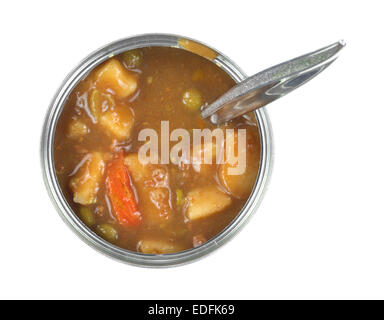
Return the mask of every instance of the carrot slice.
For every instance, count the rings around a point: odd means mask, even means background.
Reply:
[[[106,185],[109,198],[112,204],[115,215],[120,224],[127,226],[136,226],[141,222],[142,218],[137,205],[134,192],[132,188],[130,175],[128,169],[124,164],[124,159],[122,151],[110,164],[107,168],[107,172]]]

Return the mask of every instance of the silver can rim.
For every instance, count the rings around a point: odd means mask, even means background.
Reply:
[[[273,141],[271,125],[266,109],[262,108],[255,111],[256,118],[259,126],[261,142],[261,157],[259,173],[252,192],[243,208],[228,226],[217,235],[201,246],[177,253],[153,255],[130,251],[116,246],[108,242],[97,235],[82,222],[73,211],[64,197],[56,177],[53,158],[53,142],[56,125],[67,97],[76,85],[81,80],[95,67],[109,58],[128,50],[143,47],[160,46],[180,48],[186,50],[179,45],[179,39],[192,41],[216,52],[217,56],[212,61],[225,70],[237,83],[246,78],[246,74],[230,59],[215,49],[199,41],[187,37],[170,34],[143,34],[118,40],[104,46],[90,54],[73,69],[63,81],[51,102],[46,115],[41,137],[41,163],[44,181],[49,195],[59,214],[66,224],[86,243],[98,251],[110,257],[129,264],[144,267],[167,267],[185,264],[199,259],[213,252],[234,237],[249,220],[259,206],[264,195],[271,174],[273,162]]]

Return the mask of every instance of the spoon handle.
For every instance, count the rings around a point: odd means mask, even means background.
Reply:
[[[202,118],[211,117],[211,122],[218,124],[225,122],[261,107],[281,97],[297,88],[317,75],[332,63],[337,57],[339,52],[345,45],[344,41],[340,41],[318,50],[279,64],[247,78],[232,88],[223,95],[202,110]]]

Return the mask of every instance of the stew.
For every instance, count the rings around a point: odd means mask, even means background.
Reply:
[[[252,113],[218,126],[200,116],[201,107],[212,102],[234,85],[234,80],[215,63],[201,56],[181,49],[161,47],[148,47],[125,52],[102,63],[77,85],[68,98],[58,121],[54,141],[54,159],[57,178],[65,198],[82,222],[107,241],[128,250],[149,254],[173,253],[202,245],[228,226],[244,205],[252,190],[257,177],[260,159],[260,141],[258,125]],[[203,140],[198,150],[202,156],[196,158],[194,153],[186,157],[173,158],[172,151],[165,159],[170,158],[169,164],[159,161],[163,154],[153,163],[143,163],[139,156],[139,149],[149,142],[138,139],[142,129],[152,129],[161,137],[165,121],[170,132],[181,127],[193,136],[194,129],[235,129],[224,136],[224,143],[219,144],[217,138],[210,141]],[[246,155],[246,166],[241,174],[230,175],[228,170],[238,164],[228,161],[222,154],[228,139],[236,140],[242,128],[246,133],[245,145],[234,153]],[[212,154],[212,164],[203,162],[204,154]],[[179,141],[168,141],[170,150]],[[191,138],[190,147],[192,151],[195,141]],[[219,154],[222,161],[216,161]]]

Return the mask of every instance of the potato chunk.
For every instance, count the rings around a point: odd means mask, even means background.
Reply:
[[[163,240],[147,239],[139,241],[137,249],[141,252],[147,254],[164,254],[177,252],[183,250],[183,248],[179,247],[181,246],[176,244],[169,241]]]
[[[129,139],[134,123],[134,113],[130,107],[116,103],[112,95],[101,92],[98,90],[93,90],[89,97],[89,107],[91,112],[93,123],[100,123],[109,135],[119,140]]]
[[[92,116],[92,120],[95,124],[96,123],[98,122],[101,114],[107,110],[112,109],[114,108],[116,104],[114,99],[112,95],[111,94],[103,93],[96,89],[90,93],[88,102],[90,111]]]
[[[72,119],[68,126],[67,132],[67,136],[72,139],[76,139],[88,134],[89,130],[89,129],[86,124],[82,121],[78,119]]]
[[[209,186],[201,188],[190,191],[187,195],[187,208],[186,215],[191,221],[206,217],[216,213],[224,209],[230,205],[232,201],[231,197],[217,189],[217,186]]]
[[[228,170],[231,168],[235,168],[238,164],[231,164],[225,161],[224,163],[219,166],[218,174],[220,182],[230,194],[237,198],[242,199],[249,197],[255,183],[258,173],[260,157],[260,147],[256,140],[258,137],[251,135],[249,129],[247,132],[247,138],[246,149],[240,150],[238,155],[242,155],[246,157],[246,165],[245,170],[242,174],[236,175],[231,175]],[[237,144],[235,142],[235,148],[237,148]]]
[[[132,73],[125,69],[119,61],[115,59],[110,59],[101,66],[97,71],[95,77],[96,81],[96,86],[99,90],[116,95],[119,98],[124,98],[130,95],[136,91],[137,87],[137,79]]]
[[[140,211],[143,215],[144,223],[148,225],[159,225],[170,218],[172,210],[171,194],[170,189],[169,174],[166,166],[162,165],[154,165],[150,164],[144,165],[140,163],[137,153],[133,153],[125,156],[125,165],[127,166],[133,180],[138,196]]]
[[[105,164],[101,153],[97,152],[93,152],[86,155],[83,159],[80,167],[70,181],[70,187],[73,192],[73,201],[80,204],[85,205],[92,204],[96,202],[96,196],[99,189],[100,182],[103,175]]]
[[[117,106],[113,109],[108,110],[100,115],[99,121],[108,134],[115,138],[119,140],[124,140],[129,138],[134,124],[134,117],[133,112],[130,107],[122,106]]]
[[[130,153],[132,154],[128,154],[125,158],[125,164],[128,168],[130,172],[132,179],[133,177],[134,182],[138,183],[142,182],[149,173],[149,169],[148,166],[141,164],[138,158],[138,154],[136,153]]]

